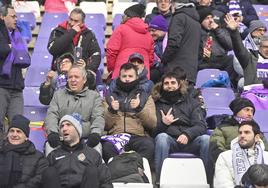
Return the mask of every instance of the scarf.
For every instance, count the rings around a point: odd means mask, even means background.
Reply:
[[[18,145],[13,145],[8,143],[4,146],[3,151],[3,161],[0,161],[3,165],[3,169],[1,169],[2,173],[0,177],[2,177],[2,179],[0,179],[0,187],[12,187],[20,182],[20,181],[22,174],[22,168],[23,170],[21,155],[22,155],[27,151],[31,144],[31,142],[27,141],[22,144]]]
[[[258,51],[259,49],[255,42],[256,39],[254,40],[251,35],[250,32],[245,39],[244,42],[244,46],[249,50]]]
[[[80,32],[77,32],[75,36],[73,38],[73,43],[76,47],[78,44],[78,42],[81,34],[86,28],[87,27],[83,24],[79,27],[81,28]],[[64,22],[60,24],[59,23],[59,27],[63,28],[63,29],[67,30],[68,22],[69,21],[66,21]]]
[[[17,29],[12,32],[13,33],[8,32],[8,33],[11,43],[12,46],[11,51],[5,60],[2,67],[2,72],[1,70],[0,75],[7,76],[9,79],[11,76],[11,72],[12,66],[14,63],[14,61],[18,52],[19,51],[23,52],[28,53],[28,51],[25,42],[21,36],[20,32]]]
[[[175,9],[179,9],[185,7],[195,7],[194,3],[175,3]]]
[[[173,103],[177,102],[182,96],[179,90],[180,89],[178,89],[174,91],[166,91],[162,89],[161,94],[162,98],[166,100],[167,101],[172,104]]]
[[[232,147],[232,162],[234,170],[235,185],[240,185],[240,184],[242,177],[249,167],[254,164],[262,164],[264,163],[263,154],[263,150],[260,145],[260,143],[256,143],[256,144],[253,150],[251,149],[243,149],[240,147],[238,142],[235,142]],[[250,161],[251,158],[254,157],[254,161]]]
[[[56,89],[55,87],[56,90],[65,88],[67,84],[67,75],[63,74],[60,74],[56,79]]]
[[[244,121],[249,121],[249,119],[236,116],[233,116],[236,121],[240,124]]]
[[[130,93],[135,87],[136,89],[136,87],[139,83],[139,79],[137,79],[131,82],[126,82],[126,83],[121,81],[119,77],[116,81],[116,84],[119,89],[125,92]]]
[[[104,136],[101,137],[102,140],[107,141],[113,144],[113,145],[118,153],[119,154],[121,154],[125,152],[124,146],[128,143],[131,137],[131,135],[126,133],[119,133],[121,134],[117,134]]]

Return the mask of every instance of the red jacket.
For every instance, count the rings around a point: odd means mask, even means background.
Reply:
[[[144,58],[145,67],[150,71],[150,65],[154,64],[153,63],[154,55],[154,43],[152,38],[148,30],[148,26],[141,18],[135,17],[128,20],[123,24],[119,25],[113,33],[108,42],[107,47],[107,62],[108,72],[113,71],[112,79],[113,79],[119,76],[119,71],[122,64],[127,63],[128,58],[131,54],[136,52],[141,54]],[[148,72],[148,78],[150,77]]]

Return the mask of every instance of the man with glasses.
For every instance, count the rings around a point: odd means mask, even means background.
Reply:
[[[16,13],[13,7],[9,6],[1,6],[0,9],[0,102],[1,106],[0,111],[0,138],[4,131],[3,121],[6,115],[10,121],[15,114],[23,114],[23,98],[24,80],[22,74],[22,68],[27,68],[30,64],[30,55],[29,57],[27,46],[22,38],[20,33],[16,27],[17,20]]]
[[[161,15],[166,19],[168,25],[169,25],[172,15],[172,0],[156,0],[157,7],[154,7],[151,14],[149,14],[145,17],[145,21],[148,25],[150,23],[152,19],[156,16]]]
[[[74,54],[74,55],[78,54],[82,55],[76,57],[78,60],[77,64],[82,65],[86,65],[86,70],[90,70],[96,72],[99,66],[101,59],[101,55],[100,48],[98,44],[97,40],[93,32],[86,27],[84,23],[85,19],[85,13],[79,8],[74,8],[71,12],[68,20],[62,23],[52,31],[49,39],[48,46],[48,50],[53,57],[53,63],[59,57],[63,54],[69,52]],[[55,64],[53,64],[52,67],[53,70],[56,70]],[[78,52],[80,53],[75,53],[75,51]]]

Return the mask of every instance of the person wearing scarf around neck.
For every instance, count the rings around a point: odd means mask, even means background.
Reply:
[[[263,142],[260,137],[261,131],[259,125],[253,120],[245,121],[240,124],[238,130],[238,137],[231,141],[231,149],[220,154],[216,162],[214,181],[214,188],[227,188],[234,187],[241,184],[242,177],[250,166],[254,164],[268,164],[268,152],[263,150],[265,147]]]

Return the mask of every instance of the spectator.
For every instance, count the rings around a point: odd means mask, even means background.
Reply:
[[[22,68],[27,68],[30,64],[30,58],[27,47],[20,34],[16,27],[17,18],[16,13],[13,7],[9,6],[0,6],[0,47],[1,45],[0,52],[0,102],[1,106],[0,111],[0,135],[4,133],[4,128],[3,124],[6,114],[10,122],[15,114],[23,114],[23,99],[24,79],[22,75]]]
[[[151,80],[155,83],[159,82],[163,73],[163,66],[161,63],[161,59],[163,55],[163,53],[166,47],[167,41],[167,36],[168,26],[166,21],[162,15],[158,15],[158,16],[153,17],[150,23],[149,24],[149,30],[152,37],[154,41],[154,63],[150,70]]]
[[[222,2],[217,5],[216,4],[216,8],[220,11],[224,12],[226,14],[231,10],[229,9],[233,9],[233,8],[242,10],[243,20],[243,22],[248,28],[250,23],[253,20],[258,20],[258,17],[256,11],[249,0],[227,0]]]
[[[111,176],[106,165],[102,163],[102,159],[98,152],[93,149],[88,147],[82,143],[80,139],[83,134],[81,118],[80,114],[73,114],[71,115],[66,115],[62,117],[59,123],[60,134],[63,136],[63,142],[61,146],[55,150],[51,152],[48,156],[50,166],[43,174],[43,187],[48,188],[65,188],[69,187],[76,188],[112,188]]]
[[[45,105],[49,105],[54,93],[56,90],[65,88],[65,87],[67,83],[67,74],[70,69],[74,63],[74,56],[70,53],[66,53],[56,59],[57,63],[57,72],[50,70],[47,74],[46,80],[45,82],[41,84],[40,89],[39,99],[41,103]],[[87,84],[88,88],[93,90],[96,88],[95,79],[95,74],[91,71],[87,71]],[[79,66],[84,69],[85,67],[85,63],[83,64],[76,64]]]
[[[132,64],[128,63],[121,66],[119,77],[116,82],[116,87],[113,92],[108,94],[106,98],[107,105],[105,108],[105,119],[106,121],[105,130],[108,131],[108,136],[102,137],[103,143],[103,157],[106,162],[112,157],[117,155],[127,150],[133,150],[140,154],[141,156],[147,158],[151,162],[153,161],[154,145],[153,139],[149,135],[155,126],[156,124],[155,104],[151,97],[142,87],[139,82],[137,68]],[[118,137],[123,141],[118,141],[117,137]]]
[[[268,152],[264,151],[264,145],[260,137],[261,132],[259,126],[256,122],[252,121],[244,121],[239,125],[238,132],[239,136],[231,142],[231,150],[226,151],[220,154],[217,160],[216,164],[214,180],[214,188],[228,188],[233,187],[237,185],[240,185],[242,177],[249,167],[254,164],[268,164]]]
[[[100,136],[103,132],[104,126],[103,110],[101,98],[97,92],[92,90],[88,90],[88,87],[85,85],[86,81],[86,71],[77,66],[73,66],[68,73],[68,86],[55,92],[48,109],[47,114],[45,121],[46,130],[48,134],[48,141],[51,147],[55,148],[60,144],[59,139],[59,129],[58,122],[64,115],[68,114],[77,113],[81,114],[82,118],[82,127],[83,131],[82,138],[88,138],[88,142],[87,142],[90,147],[94,147],[97,145],[96,149],[101,153],[101,145],[99,144]]]
[[[44,6],[45,10],[45,12],[54,13],[69,13],[74,9],[77,2],[77,0],[45,0]]]
[[[186,74],[182,71],[177,71],[175,72],[170,72],[165,74],[162,78],[160,93],[160,98],[156,101],[157,123],[157,127],[154,134],[155,136],[155,157],[156,179],[159,181],[162,164],[164,159],[168,157],[169,153],[176,152],[189,152],[198,155],[203,161],[206,168],[207,165],[209,136],[205,135],[206,131],[206,123],[201,110],[199,102],[187,93],[187,89]]]
[[[210,167],[211,172],[208,177],[212,179],[214,172],[214,165],[220,154],[221,153],[225,151],[230,150],[231,142],[234,139],[238,136],[237,132],[239,125],[240,124],[244,121],[249,121],[253,120],[253,118],[255,111],[255,107],[253,103],[248,99],[244,98],[236,98],[231,102],[229,106],[233,113],[233,115],[224,119],[220,125],[214,129],[214,130],[210,138],[209,151],[210,160],[213,160],[208,164],[212,165]],[[268,145],[265,138],[264,139],[263,134],[261,138],[264,142],[267,149]]]
[[[166,72],[171,71],[178,66],[182,68],[186,71],[187,77],[190,83],[194,85],[196,80],[198,63],[198,58],[199,44],[201,33],[201,28],[199,22],[199,16],[195,8],[193,3],[189,3],[189,0],[175,0],[175,11],[173,14],[169,28],[168,39],[167,46],[164,53],[162,57],[162,62],[164,65],[164,71]]]
[[[143,56],[144,60],[144,64],[147,70],[150,71],[150,67],[153,63],[153,40],[149,32],[147,23],[146,25],[142,19],[145,14],[145,7],[139,3],[128,8],[124,11],[124,15],[123,17],[122,24],[117,27],[111,36],[108,42],[107,47],[107,67],[109,72],[112,72],[112,80],[118,77],[121,65],[125,64],[132,53],[139,53]],[[147,77],[150,78],[149,71]]]
[[[15,115],[12,120],[10,126],[8,130],[7,140],[4,141],[2,148],[0,145],[0,187],[3,188],[37,188],[41,187],[41,175],[44,170],[48,167],[48,163],[46,159],[43,154],[36,149],[33,143],[29,140],[29,136],[30,130],[29,125],[30,121],[22,115]]]
[[[157,7],[154,7],[151,14],[146,15],[145,19],[145,23],[149,24],[155,16],[162,15],[166,21],[168,26],[170,22],[172,17],[172,8],[173,0],[155,0]]]
[[[134,53],[129,56],[128,63],[130,63],[136,66],[137,70],[138,70],[139,84],[149,96],[153,87],[153,82],[150,80],[148,80],[147,75],[148,71],[145,67],[144,63],[144,59],[142,55],[138,53]],[[112,93],[116,87],[117,80],[120,78],[115,78],[111,83],[109,87],[109,92]]]
[[[233,47],[234,52],[243,70],[244,78],[244,84],[241,84],[245,86],[252,84],[261,83],[261,80],[266,78],[268,69],[264,68],[258,69],[258,62],[262,62],[266,59],[268,59],[268,37],[264,36],[260,39],[260,46],[257,52],[255,50],[251,52],[247,50],[247,49],[243,44],[240,36],[239,35],[239,31],[237,30],[238,26],[237,21],[236,23],[234,19],[230,14],[226,15],[225,20],[230,31]]]
[[[53,58],[53,62],[59,57],[63,54],[68,52],[70,53],[74,53],[75,49],[80,49],[82,53],[82,58],[74,56],[78,59],[78,64],[86,64],[86,70],[90,70],[96,72],[100,64],[101,59],[101,55],[99,46],[96,38],[93,32],[86,27],[84,23],[85,19],[85,13],[79,8],[75,8],[70,12],[69,20],[62,23],[51,32],[48,44],[48,51],[52,54]],[[56,66],[54,65],[52,70],[56,70]]]
[[[268,184],[268,165],[266,164],[255,164],[251,166],[250,166],[245,174],[243,175],[242,179],[242,183],[244,186],[244,188],[252,187],[259,188],[267,188]]]

